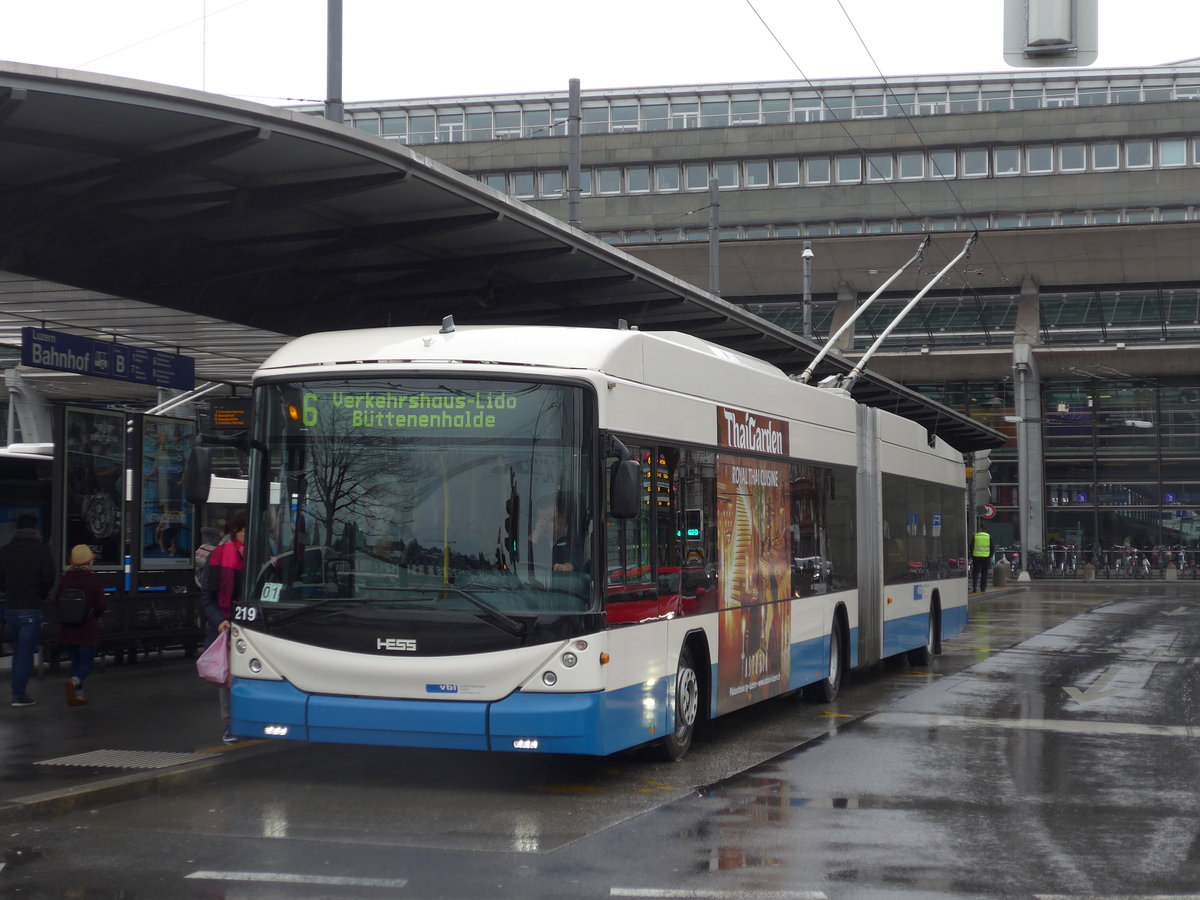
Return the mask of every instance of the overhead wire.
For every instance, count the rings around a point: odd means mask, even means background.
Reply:
[[[923,152],[940,177],[942,183],[976,233],[980,231],[973,217],[933,158],[928,155],[928,145],[914,123],[905,105],[900,102],[887,78],[842,2],[837,0],[838,5],[858,40],[867,54],[881,79],[886,97],[894,107],[902,111],[902,118],[915,136]],[[854,147],[865,155],[868,151],[855,136],[845,122],[826,101],[824,92],[810,79],[772,28],[755,6],[753,0],[746,0],[747,5],[804,81],[815,93],[823,109],[829,112]],[[920,218],[890,181],[883,182],[908,215],[916,219]],[[985,251],[1003,282],[1011,287],[1012,282],[1004,272],[998,261],[985,244]],[[965,288],[978,298],[978,294],[961,269],[959,273]],[[939,247],[938,251],[944,258],[948,255],[944,248]],[[865,166],[871,166],[869,158],[864,157]],[[923,277],[924,268],[918,270],[918,278]]]

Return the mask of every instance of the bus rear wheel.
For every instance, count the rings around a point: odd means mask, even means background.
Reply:
[[[910,665],[919,666],[927,666],[931,664],[934,656],[940,652],[940,611],[936,603],[930,606],[928,619],[926,639],[925,645],[908,651],[907,657]]]
[[[657,755],[665,761],[678,761],[689,751],[694,735],[699,709],[700,685],[690,650],[685,646],[680,653],[675,682],[674,730],[660,741],[657,747]]]
[[[846,640],[841,621],[835,617],[831,625],[829,651],[827,659],[826,676],[820,681],[806,688],[804,692],[804,697],[818,703],[829,703],[836,699],[843,681],[846,662]]]

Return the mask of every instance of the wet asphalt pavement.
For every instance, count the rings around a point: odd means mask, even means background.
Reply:
[[[678,765],[652,763],[633,753],[600,760],[313,746],[247,753],[258,765],[212,766],[210,776],[109,805],[81,800],[71,813],[6,824],[6,867],[0,871],[0,897],[140,898],[411,897],[606,897],[783,898],[1200,897],[1200,677],[1200,590],[1193,584],[1056,585],[1037,582],[972,600],[972,624],[927,671],[893,663],[856,676],[841,699],[828,708],[779,700],[715,724],[712,737]]]

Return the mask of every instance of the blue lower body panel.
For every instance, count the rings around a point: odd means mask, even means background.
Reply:
[[[239,736],[324,742],[471,750],[524,751],[594,755],[604,755],[662,737],[669,678],[612,692],[578,693],[514,693],[499,701],[403,700],[308,694],[287,682],[235,679],[232,690],[232,730]]]

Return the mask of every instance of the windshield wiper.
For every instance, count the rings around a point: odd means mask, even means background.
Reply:
[[[442,594],[453,594],[459,596],[488,615],[501,629],[516,637],[523,637],[526,631],[526,624],[515,619],[463,589],[451,587],[410,587],[406,588],[388,588],[389,592],[423,595],[404,599],[416,600],[433,599],[431,595]],[[402,598],[382,597],[331,597],[313,601],[300,608],[282,612],[268,620],[271,625],[283,624],[298,618],[305,617],[310,613],[327,605],[340,602],[355,605],[363,605],[381,602],[394,602]],[[495,590],[490,588],[481,588],[481,590]]]
[[[301,608],[283,611],[269,621],[271,625],[282,624],[305,615],[321,607],[334,603],[346,603],[354,605],[360,605],[373,602],[373,598],[358,598],[337,596],[326,598],[310,602]]]
[[[509,616],[490,604],[464,589],[452,587],[443,587],[436,590],[446,593],[456,594],[487,614],[505,631],[516,637],[523,637],[526,631],[526,624]],[[490,588],[484,588],[484,590],[495,590]]]

